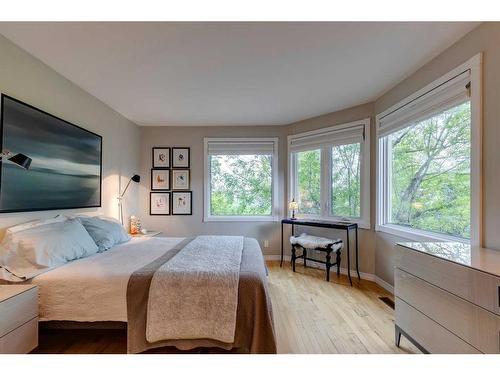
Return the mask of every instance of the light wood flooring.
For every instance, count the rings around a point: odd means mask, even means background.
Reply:
[[[351,287],[344,275],[339,278],[332,271],[330,282],[326,283],[324,271],[312,268],[304,269],[302,265],[297,265],[297,272],[293,273],[288,263],[281,269],[276,261],[267,264],[269,269],[269,284],[272,301],[279,353],[419,353],[417,349],[402,337],[400,349],[394,345],[394,311],[378,298],[382,296],[392,297],[389,293],[374,283],[363,280]],[[126,353],[126,330],[41,330],[40,335],[40,345],[33,353]],[[190,353],[221,353],[217,350],[200,349]],[[168,353],[180,353],[170,348],[161,350]]]
[[[394,345],[394,311],[378,298],[393,296],[373,282],[363,280],[359,282],[353,277],[354,287],[350,286],[347,277],[342,275],[338,278],[332,271],[329,284],[325,279],[325,271],[297,265],[295,274],[291,270],[290,266],[287,262],[282,269],[277,262],[268,264],[269,272],[269,281],[279,353],[393,353],[419,353],[418,349],[402,337],[400,349]]]

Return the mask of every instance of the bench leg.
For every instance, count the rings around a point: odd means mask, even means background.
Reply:
[[[330,281],[330,277],[331,257],[331,251],[327,251],[326,258],[326,279],[328,283]]]
[[[303,253],[302,251],[303,256],[304,268],[308,267],[307,266],[306,261],[307,253],[307,249],[305,248],[303,248]]]
[[[340,276],[340,268],[341,258],[341,254],[340,250],[337,250],[336,255],[337,271],[337,276]]]
[[[292,247],[292,250],[291,259],[293,272],[295,272],[295,268],[296,254],[296,248],[294,244]]]

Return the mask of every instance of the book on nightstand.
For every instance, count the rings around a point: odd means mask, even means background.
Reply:
[[[132,238],[133,237],[154,237],[159,235],[163,232],[157,231],[148,231],[145,233],[130,234]]]

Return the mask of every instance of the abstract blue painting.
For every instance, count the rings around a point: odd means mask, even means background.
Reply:
[[[1,161],[0,180],[0,212],[32,211],[73,208],[99,207],[101,203],[102,143],[102,137],[98,135],[8,96],[2,94],[1,132],[2,150],[25,154],[32,159],[30,170],[22,169],[6,160]]]

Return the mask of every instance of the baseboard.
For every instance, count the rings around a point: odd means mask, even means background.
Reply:
[[[374,282],[376,283],[387,291],[391,293],[392,294],[394,294],[394,287],[390,284],[384,280],[379,277],[375,275],[374,276]]]
[[[394,295],[394,290],[393,286],[374,274],[362,272],[359,273],[362,279],[374,282],[384,289]],[[280,255],[264,255],[264,259],[267,261],[280,261]],[[320,269],[324,269],[324,266],[318,263],[310,262],[307,267],[310,267]],[[341,268],[340,273],[347,276],[347,268]],[[351,278],[357,277],[356,271],[351,269]],[[290,256],[284,256],[284,261],[290,262]],[[303,263],[302,259],[298,259],[296,264],[301,264]]]

